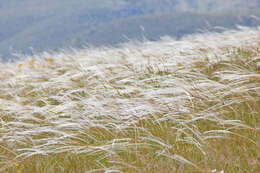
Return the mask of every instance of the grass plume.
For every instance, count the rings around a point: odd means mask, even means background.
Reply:
[[[190,36],[180,41],[176,41],[170,38],[165,38],[157,42],[131,43],[124,45],[120,48],[99,48],[56,53],[45,53],[22,59],[12,63],[0,63],[0,171],[14,173],[46,172],[50,173],[65,172],[75,173],[110,172],[218,172],[236,173],[241,172],[260,172],[260,29],[241,28],[238,30]]]

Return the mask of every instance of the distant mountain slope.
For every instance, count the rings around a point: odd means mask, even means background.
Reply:
[[[248,1],[242,0],[191,0],[76,0],[54,0],[9,0],[0,2],[0,54],[5,58],[9,58],[12,52],[16,52],[31,53],[31,46],[35,51],[52,50],[71,42],[68,40],[77,40],[77,35],[86,35],[89,37],[87,33],[92,33],[96,30],[98,32],[86,40],[96,40],[96,36],[103,35],[97,33],[106,31],[102,27],[106,28],[108,26],[113,28],[107,30],[113,31],[114,24],[118,25],[123,24],[122,20],[126,20],[126,23],[134,19],[128,17],[137,17],[136,25],[139,33],[140,29],[139,24],[144,25],[152,20],[148,18],[157,18],[155,16],[166,14],[172,15],[177,13],[191,11],[209,12],[234,9],[244,9],[259,8],[260,4],[257,0],[252,0]],[[110,42],[119,42],[116,36],[114,41],[110,36],[105,34],[104,36],[110,38]],[[150,38],[158,38],[156,34]],[[89,42],[94,45],[97,42]],[[156,32],[163,31],[160,29]],[[98,28],[94,28],[98,25]],[[102,37],[99,41],[102,41]],[[144,21],[146,19],[149,21]]]
[[[203,31],[222,31],[215,27],[222,27],[227,29],[234,28],[238,25],[247,26],[255,26],[260,25],[260,20],[254,18],[260,17],[260,10],[254,10],[252,11],[242,11],[239,13],[235,12],[207,13],[185,12],[173,14],[164,14],[144,16],[131,17],[103,24],[98,25],[91,29],[78,33],[69,41],[62,44],[65,46],[80,47],[80,46],[88,44],[96,46],[105,45],[114,45],[123,42],[127,42],[128,39],[133,40],[137,39],[138,40],[146,39],[151,40],[157,40],[164,36],[170,36],[180,38],[188,34],[197,33]]]
[[[12,1],[8,3],[0,3],[3,4],[0,9],[0,52],[6,56],[10,55],[9,49],[28,52],[30,46],[38,50],[50,48],[70,37],[73,33],[88,29],[89,27],[94,25],[98,22],[102,22],[111,18],[115,18],[115,16],[111,15],[105,18],[101,15],[104,13],[112,13],[120,7],[119,3],[110,4],[108,3],[97,3],[97,1],[75,1],[67,0],[63,1],[59,0],[54,2],[49,0],[45,1],[31,1],[27,0],[19,2]],[[96,15],[96,18],[91,17]]]

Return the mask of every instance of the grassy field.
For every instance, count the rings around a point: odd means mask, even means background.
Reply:
[[[140,43],[135,42],[124,45],[120,48],[100,48],[66,51],[59,53],[45,53],[31,57],[24,57],[12,63],[0,63],[0,172],[13,173],[107,173],[118,172],[165,173],[169,172],[184,173],[260,173],[260,29],[239,28],[239,30],[190,36],[180,41],[176,41],[170,38],[164,38],[160,41]]]

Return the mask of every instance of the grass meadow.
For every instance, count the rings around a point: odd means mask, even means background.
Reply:
[[[260,28],[245,28],[241,27],[237,30],[231,30],[220,33],[207,33],[189,36],[179,41],[166,37],[156,42],[130,42],[118,48],[107,47],[76,50],[67,50],[57,53],[46,52],[29,57],[25,56],[14,62],[0,63],[0,172],[11,173],[122,173],[126,172],[135,173],[260,173]]]

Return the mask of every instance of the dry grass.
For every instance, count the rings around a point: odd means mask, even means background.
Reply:
[[[32,173],[41,172],[52,173],[65,172],[69,173],[112,172],[146,172],[153,173],[162,172],[193,173],[198,172],[255,173],[260,172],[260,42],[260,29],[242,28],[238,31],[230,31],[220,34],[215,33],[192,36],[176,42],[168,37],[158,42],[130,43],[120,48],[101,48],[51,54],[47,53],[24,59],[11,63],[0,63],[0,171],[12,173]]]

